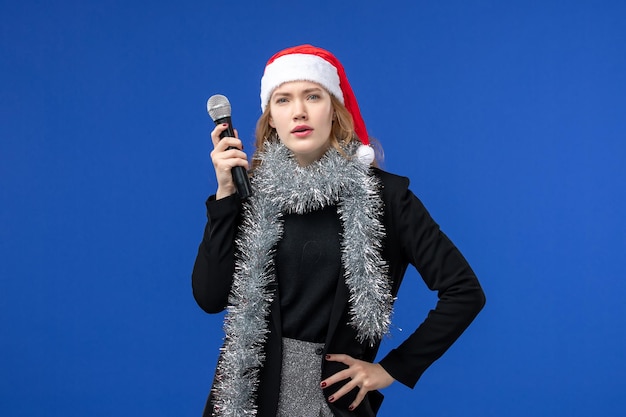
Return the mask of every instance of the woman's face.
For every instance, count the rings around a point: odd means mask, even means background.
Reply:
[[[334,112],[329,93],[317,83],[306,81],[294,81],[283,84],[274,90],[269,100],[270,112],[269,125],[275,128],[282,143],[293,152],[299,165],[305,166],[319,159],[330,146],[330,138]]]

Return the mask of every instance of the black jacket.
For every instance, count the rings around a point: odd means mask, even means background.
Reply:
[[[484,305],[485,297],[476,276],[463,256],[437,225],[417,197],[408,188],[410,180],[373,168],[372,174],[378,176],[382,185],[381,193],[384,205],[384,224],[386,232],[383,255],[389,266],[389,277],[394,298],[397,293],[408,265],[414,265],[429,288],[438,292],[439,301],[421,325],[400,345],[394,349],[379,362],[393,378],[410,387],[414,386],[424,371],[449,348],[468,326]],[[239,219],[240,200],[234,195],[220,200],[208,199],[207,204],[208,221],[195,263],[192,278],[193,294],[200,307],[208,313],[222,312],[226,306],[234,269],[233,244]],[[357,342],[356,332],[349,324],[348,290],[342,279],[336,293],[323,353],[343,353],[362,360],[373,362],[379,347]],[[281,327],[279,301],[275,298],[271,306],[270,331],[265,349],[266,361],[261,372],[257,403],[259,417],[275,417],[278,400],[281,363]],[[357,393],[356,389],[349,394],[329,405],[336,416],[374,417],[382,401],[380,392],[370,392],[360,406],[351,412],[347,410]],[[322,379],[346,368],[342,363],[323,361]],[[212,398],[210,394],[204,414],[209,417],[212,413]],[[325,392],[326,398],[337,390],[338,386],[330,386]]]

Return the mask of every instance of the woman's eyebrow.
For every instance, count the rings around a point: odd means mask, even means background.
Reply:
[[[316,92],[319,93],[323,91],[322,88],[318,87],[310,87],[312,88],[307,88],[298,92],[295,93],[296,95],[299,94],[308,94],[312,92]],[[276,91],[272,96],[272,97],[281,96],[285,96],[289,97],[294,95],[294,94],[293,92],[287,91]]]
[[[292,96],[292,93],[289,92],[285,92],[277,91],[272,94],[272,98],[279,96]]]
[[[302,93],[307,94],[313,92],[320,92],[323,90],[319,87],[310,87],[312,88],[308,88],[302,91],[304,92]]]

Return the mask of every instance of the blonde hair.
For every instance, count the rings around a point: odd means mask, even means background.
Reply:
[[[342,148],[348,144],[355,141],[360,142],[354,130],[354,123],[351,115],[342,103],[333,95],[329,93],[334,113],[334,117],[331,130],[330,145],[337,150],[343,155],[347,157]],[[265,143],[267,142],[274,143],[280,140],[275,129],[270,126],[269,121],[271,116],[270,111],[269,104],[257,122],[255,134],[255,152],[253,156],[251,172],[252,170],[252,174],[261,161],[257,157],[258,153],[263,152]],[[377,167],[376,161],[372,164]]]

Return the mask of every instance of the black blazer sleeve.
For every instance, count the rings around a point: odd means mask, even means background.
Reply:
[[[422,373],[449,348],[468,326],[485,304],[485,297],[477,278],[466,260],[455,246],[441,230],[418,198],[408,189],[409,183],[407,178],[396,176],[380,171],[384,186],[383,197],[385,204],[385,221],[388,234],[386,248],[390,258],[390,269],[396,292],[408,263],[415,266],[427,286],[432,290],[438,292],[438,301],[435,308],[431,310],[421,325],[399,346],[379,362],[395,379],[410,387],[414,387]]]
[[[216,201],[213,195],[206,201],[207,213],[207,221],[202,241],[199,247],[192,274],[192,287],[195,300],[202,309],[209,313],[216,313],[224,310],[227,305],[234,269],[234,241],[239,220],[241,202],[237,194]]]

